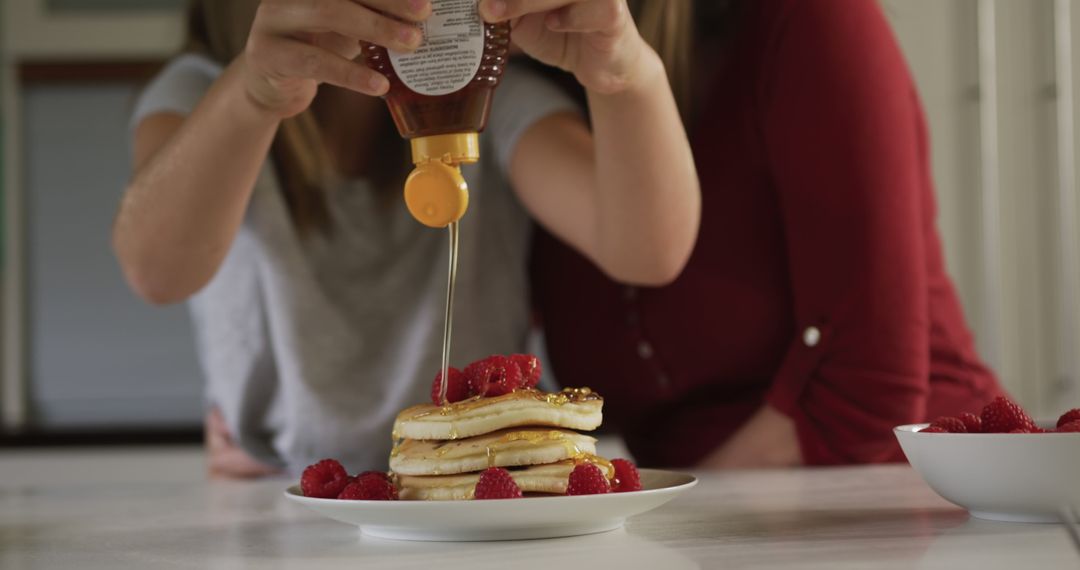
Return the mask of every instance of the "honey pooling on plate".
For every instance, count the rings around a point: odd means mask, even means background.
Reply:
[[[411,214],[422,224],[435,228],[449,228],[450,252],[446,310],[442,356],[440,400],[445,406],[452,326],[452,310],[458,250],[458,222],[468,209],[468,188],[460,169],[461,164],[479,161],[479,134],[486,125],[494,93],[506,66],[510,37],[509,23],[485,24],[478,13],[478,0],[432,0],[432,14],[421,26],[424,40],[414,52],[396,52],[366,43],[363,53],[366,64],[388,78],[390,87],[385,99],[400,135],[410,141],[414,166],[404,185],[405,202]]]

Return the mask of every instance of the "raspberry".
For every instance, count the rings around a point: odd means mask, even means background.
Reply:
[[[603,494],[611,492],[610,484],[604,474],[597,466],[590,463],[583,463],[576,466],[570,474],[566,494],[569,495],[580,495]]]
[[[398,491],[387,477],[385,473],[368,471],[358,476],[341,491],[337,498],[344,500],[398,500]]]
[[[614,459],[611,461],[615,470],[615,481],[613,487],[613,492],[623,492],[638,491],[642,489],[639,472],[633,463],[625,459]]]
[[[464,374],[456,368],[450,367],[448,370],[448,379],[446,397],[448,402],[456,402],[464,400],[470,396],[468,382]],[[432,402],[436,405],[442,405],[440,398],[442,371],[440,370],[437,374],[433,382],[431,392]]]
[[[967,433],[967,429],[965,424],[961,419],[953,417],[940,417],[930,424],[930,427],[939,427],[950,433]]]
[[[1056,427],[1061,427],[1071,423],[1080,421],[1080,408],[1076,408],[1078,409],[1073,409],[1060,416],[1056,425]]]
[[[1002,396],[998,396],[982,410],[981,416],[984,433],[1009,433],[1019,429],[1030,430],[1034,424],[1021,407]]]
[[[522,498],[523,494],[521,490],[507,470],[502,468],[492,467],[482,472],[474,490],[474,498],[482,500],[493,499],[507,499]]]
[[[349,482],[349,477],[345,469],[336,459],[324,459],[304,469],[301,478],[301,489],[304,496],[319,498],[335,498]]]
[[[963,422],[968,433],[982,433],[982,421],[980,417],[972,413],[967,412],[960,414],[959,419]]]
[[[948,433],[944,428],[936,426],[932,426],[919,430],[919,433]]]
[[[1015,434],[1028,434],[1032,433],[1032,431],[1026,428],[1016,428],[1006,433]]]
[[[541,377],[542,369],[540,362],[536,356],[525,354],[514,354],[509,357],[519,368],[523,376],[522,387],[529,388],[533,388],[537,386]]]
[[[1055,430],[1058,433],[1080,433],[1080,420],[1078,420],[1062,425]]]
[[[507,394],[522,386],[522,373],[516,364],[507,357],[499,355],[494,355],[466,366],[464,373],[468,380],[470,394],[485,397],[493,397]]]

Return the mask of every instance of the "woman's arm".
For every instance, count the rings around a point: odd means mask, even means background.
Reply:
[[[731,458],[739,448],[740,461],[768,465],[773,458],[745,442],[766,422],[776,441],[796,436],[804,463],[817,465],[893,461],[903,458],[891,428],[924,419],[929,391],[931,291],[948,283],[935,283],[927,276],[936,242],[926,135],[917,96],[902,56],[878,4],[820,0],[816,2],[789,2],[770,54],[763,59],[761,95],[762,130],[784,225],[795,322],[789,347],[766,398],[768,406],[787,417],[787,426],[758,420],[766,411],[745,426],[715,459]]]
[[[188,118],[169,113],[150,116],[137,126],[134,143],[134,175],[121,203],[113,231],[113,245],[128,282],[139,295],[156,304],[179,302],[199,290],[211,279],[224,258],[240,224],[257,177],[281,120],[304,111],[310,104],[320,83],[329,83],[371,95],[383,94],[389,86],[386,78],[352,59],[359,55],[359,39],[408,50],[421,41],[417,28],[377,13],[381,11],[414,21],[424,19],[431,9],[426,1],[403,3],[393,0],[365,0],[364,5],[348,0],[326,0],[316,3],[299,0],[265,0],[259,7],[245,53],[232,63]]]
[[[523,134],[511,159],[510,178],[525,205],[540,223],[588,257],[615,280],[642,285],[663,285],[675,279],[689,258],[697,236],[700,214],[700,192],[692,154],[661,60],[640,37],[623,0],[504,0],[501,11],[493,11],[497,2],[486,0],[480,6],[488,20],[514,20],[513,40],[533,57],[573,73],[587,90],[592,132],[580,117],[564,114],[543,119]]]

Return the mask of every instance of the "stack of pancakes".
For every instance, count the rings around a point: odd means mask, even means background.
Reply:
[[[585,388],[567,389],[558,393],[545,393],[532,389],[520,389],[502,396],[483,398],[477,397],[445,406],[419,405],[401,411],[395,422],[393,435],[395,444],[389,463],[402,500],[448,500],[471,499],[482,471],[490,467],[505,467],[524,493],[565,494],[570,473],[577,463],[586,462],[597,464],[610,478],[615,475],[610,463],[595,455],[595,438],[571,430],[593,430],[601,424],[603,399]]]

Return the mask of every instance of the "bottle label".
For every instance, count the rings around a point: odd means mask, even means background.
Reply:
[[[478,12],[478,0],[432,0],[432,15],[422,25],[424,40],[416,51],[409,53],[389,51],[390,60],[396,74],[408,88],[421,95],[436,96],[456,92],[469,84],[478,72],[483,57],[484,45],[484,24]]]

